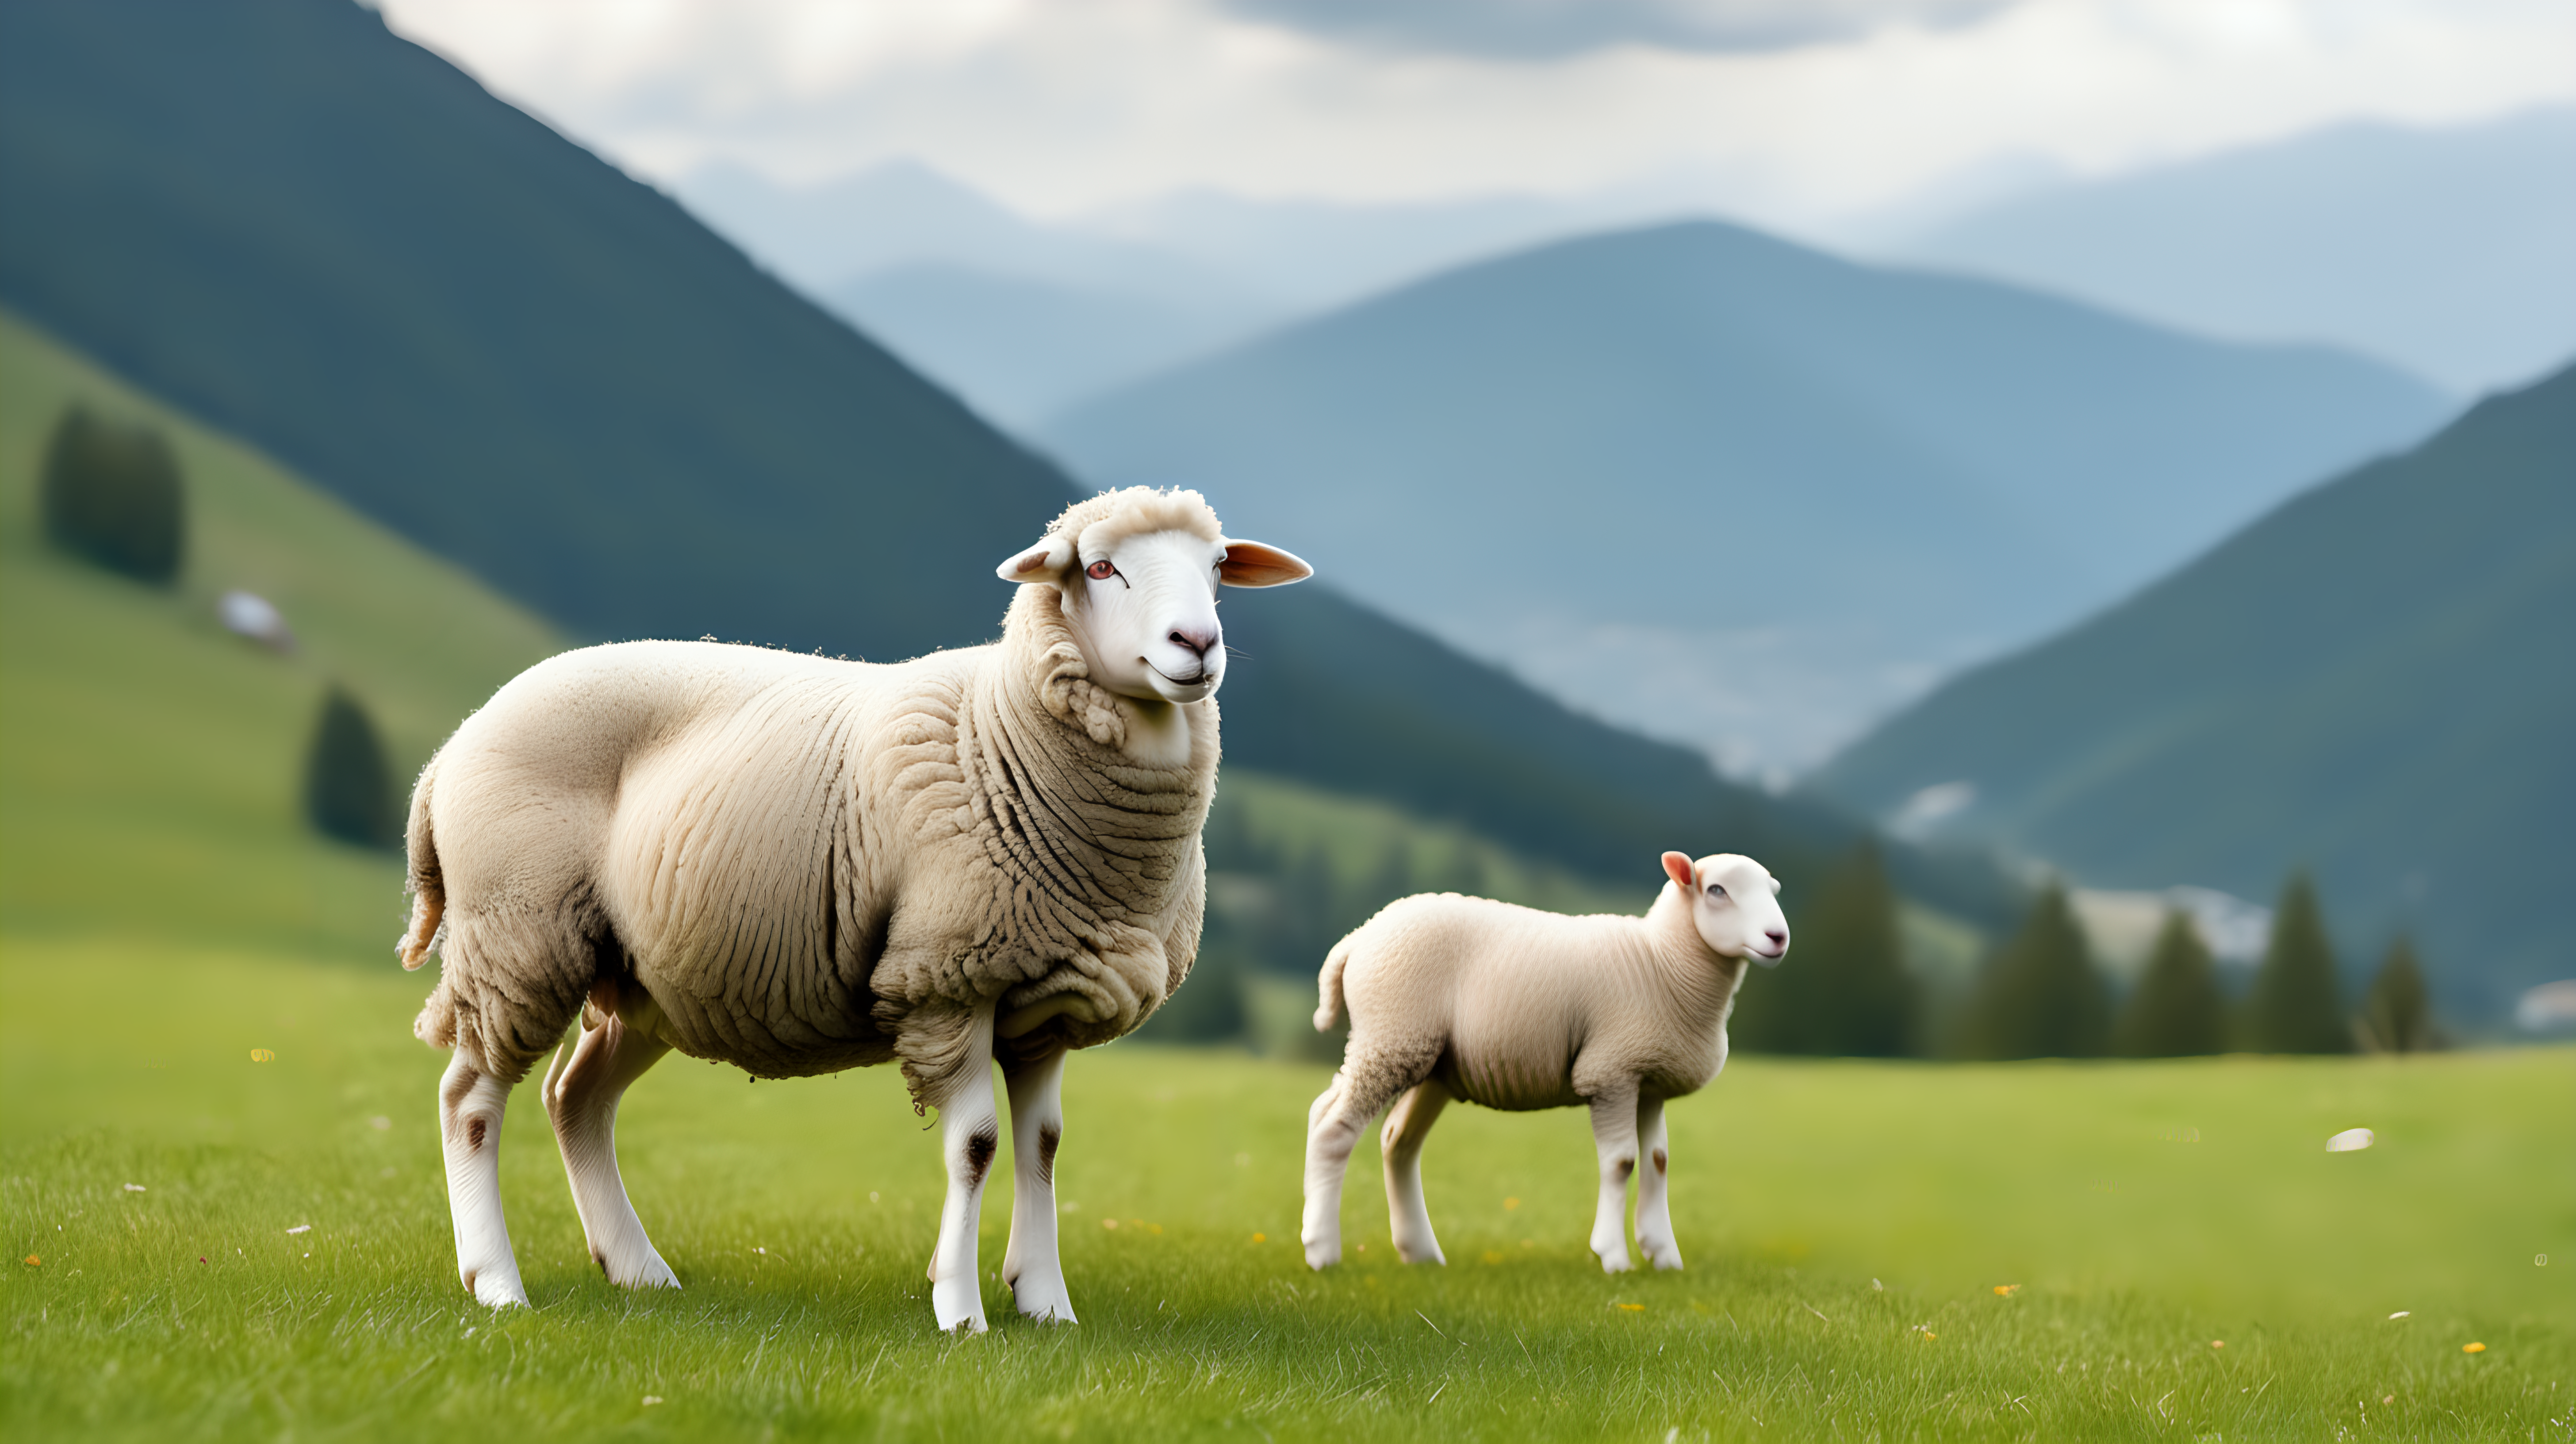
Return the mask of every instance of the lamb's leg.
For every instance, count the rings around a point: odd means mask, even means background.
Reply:
[[[1590,1100],[1598,1161],[1600,1194],[1589,1245],[1607,1273],[1627,1272],[1632,1266],[1626,1240],[1625,1220],[1628,1182],[1638,1161],[1637,1089],[1633,1081],[1595,1093]]]
[[[938,1326],[945,1331],[984,1332],[987,1327],[978,1274],[978,1229],[983,1188],[998,1149],[999,1123],[993,1090],[993,1017],[989,1008],[974,1017],[964,1053],[943,1097],[936,1099],[949,1187],[942,1213],[938,1243],[928,1271]]]
[[[1063,1125],[1060,1089],[1066,1054],[1061,1048],[1037,1062],[1005,1066],[1005,1082],[1010,1102],[1015,1168],[1013,1215],[1002,1278],[1012,1288],[1019,1311],[1033,1320],[1076,1323],[1060,1264],[1053,1169]]]
[[[1451,1096],[1437,1081],[1423,1081],[1401,1096],[1390,1111],[1381,1135],[1383,1169],[1394,1245],[1401,1261],[1446,1264],[1428,1216],[1419,1163],[1424,1141]]]
[[[1637,1244],[1650,1263],[1658,1269],[1680,1269],[1684,1265],[1675,1242],[1669,1214],[1667,1167],[1669,1162],[1663,1099],[1649,1097],[1640,1099],[1637,1108],[1637,1134],[1645,1165],[1639,1174],[1635,1229]]]
[[[679,1287],[676,1277],[652,1245],[631,1204],[618,1169],[614,1141],[615,1116],[624,1091],[668,1051],[668,1044],[628,1027],[612,1012],[599,1026],[585,1028],[568,1050],[559,1050],[540,1089],[562,1153],[573,1198],[592,1257],[611,1282],[626,1286]]]
[[[477,1067],[460,1047],[453,1055],[439,1085],[440,1124],[460,1279],[480,1303],[492,1308],[528,1303],[510,1240],[498,1187],[498,1155],[509,1085]]]
[[[1340,1204],[1349,1157],[1362,1133],[1389,1100],[1418,1081],[1431,1064],[1427,1057],[1417,1069],[1364,1050],[1357,1041],[1347,1046],[1345,1064],[1311,1108],[1305,1170],[1305,1203],[1301,1234],[1309,1267],[1320,1270],[1341,1261]]]

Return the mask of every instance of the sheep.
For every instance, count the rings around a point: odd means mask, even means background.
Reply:
[[[1342,1066],[1310,1109],[1301,1236],[1308,1265],[1318,1271],[1341,1261],[1340,1206],[1344,1173],[1361,1129],[1393,1098],[1380,1141],[1393,1240],[1401,1261],[1446,1263],[1426,1211],[1419,1166],[1421,1146],[1442,1109],[1455,1098],[1513,1112],[1587,1104],[1596,1141],[1600,1195],[1589,1245],[1610,1274],[1632,1267],[1622,1222],[1628,1182],[1643,1149],[1652,1167],[1640,1177],[1636,1209],[1637,1241],[1656,1268],[1682,1267],[1669,1219],[1664,1104],[1711,1082],[1726,1061],[1724,1025],[1747,960],[1775,967],[1790,943],[1775,880],[1757,861],[1729,853],[1699,859],[1669,851],[1661,856],[1669,881],[1643,918],[1615,915],[1569,917],[1457,894],[1416,895],[1393,902],[1333,947],[1320,971],[1316,1029],[1326,1032],[1346,1006],[1351,1026]]]
[[[1003,1277],[1030,1318],[1074,1320],[1058,1259],[1052,1187],[1064,1054],[1131,1032],[1185,979],[1195,956],[1204,908],[1202,824],[1213,793],[1225,655],[1214,599],[1219,584],[1260,588],[1304,579],[1312,568],[1281,549],[1227,538],[1199,494],[1131,488],[1078,502],[997,573],[1018,586],[998,642],[881,666],[708,642],[633,642],[571,651],[528,669],[460,726],[420,775],[407,822],[411,921],[397,948],[406,969],[437,951],[443,966],[414,1032],[453,1053],[438,1090],[460,1279],[488,1307],[527,1303],[497,1191],[500,1127],[510,1089],[553,1049],[542,1089],[593,1260],[619,1285],[678,1287],[629,1204],[614,1158],[614,1115],[625,1088],[670,1049],[776,1079],[899,1061],[916,1111],[937,1108],[949,1186],[929,1275],[940,1329],[985,1329],[976,1262],[981,1190],[999,1142],[991,1065],[1006,1074],[1017,1190]]]

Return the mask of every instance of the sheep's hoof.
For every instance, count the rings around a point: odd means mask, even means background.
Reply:
[[[1341,1263],[1341,1250],[1337,1241],[1310,1241],[1305,1244],[1305,1258],[1311,1270],[1320,1271]]]
[[[979,1334],[988,1331],[977,1280],[970,1275],[962,1278],[935,1281],[932,1289],[935,1316],[940,1330],[947,1333]]]
[[[1616,1274],[1632,1271],[1632,1262],[1625,1252],[1601,1255],[1601,1264],[1605,1274]]]

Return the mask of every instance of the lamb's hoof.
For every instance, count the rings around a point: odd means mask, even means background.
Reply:
[[[944,1333],[980,1334],[988,1330],[977,1281],[971,1276],[965,1278],[933,1281],[934,1314],[939,1328]]]
[[[1400,1243],[1396,1246],[1400,1261],[1406,1264],[1432,1264],[1445,1266],[1446,1257],[1434,1241],[1425,1247],[1412,1248]]]
[[[1342,1256],[1338,1240],[1307,1241],[1304,1247],[1305,1259],[1311,1270],[1319,1271],[1340,1264]]]
[[[1631,1271],[1633,1266],[1630,1258],[1625,1251],[1614,1253],[1601,1254],[1601,1264],[1605,1274],[1617,1274]]]
[[[1685,1265],[1676,1248],[1666,1248],[1661,1250],[1649,1250],[1649,1261],[1655,1270],[1681,1270]]]
[[[1020,1314],[1038,1323],[1071,1324],[1078,1322],[1066,1289],[1060,1277],[1051,1281],[1038,1281],[1024,1276],[1013,1283],[1015,1305]]]
[[[598,1260],[604,1276],[613,1284],[630,1289],[659,1288],[679,1289],[681,1286],[674,1272],[658,1254],[647,1246],[640,1258],[632,1257]]]
[[[496,1310],[505,1307],[530,1307],[524,1287],[515,1270],[507,1267],[461,1270],[462,1281],[482,1306]]]

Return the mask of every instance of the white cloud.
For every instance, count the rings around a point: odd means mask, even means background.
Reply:
[[[718,158],[745,162],[788,182],[814,182],[901,155],[925,159],[1030,210],[1062,213],[1194,184],[1264,195],[1378,201],[1505,191],[1578,192],[1645,183],[1782,224],[1816,223],[1887,204],[1944,176],[2010,156],[2096,174],[2266,139],[2349,118],[2455,123],[2576,96],[2576,9],[2559,0],[2025,0],[1970,23],[1931,29],[1904,19],[1905,5],[1838,7],[1856,20],[1819,42],[1760,52],[1616,42],[1498,57],[1496,47],[1396,45],[1270,22],[1206,0],[727,0],[382,0],[392,24],[639,174],[669,179]]]

